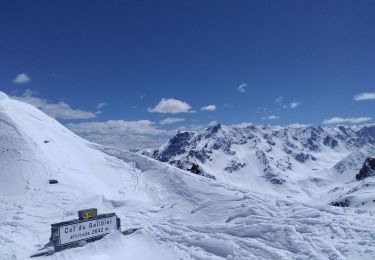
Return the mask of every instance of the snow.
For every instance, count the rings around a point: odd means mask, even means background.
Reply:
[[[161,161],[169,163],[183,169],[189,169],[194,162],[206,173],[213,176],[219,181],[227,184],[257,192],[278,196],[289,196],[296,200],[303,202],[307,200],[314,201],[319,200],[328,204],[344,198],[351,191],[350,187],[359,185],[354,178],[367,157],[375,156],[374,129],[367,127],[355,132],[352,128],[342,126],[325,128],[308,126],[290,127],[255,125],[229,126],[217,124],[208,128],[181,132],[153,152],[145,151],[143,153]],[[351,195],[350,199],[358,202],[348,205],[358,207],[375,207],[375,203],[369,203],[372,192],[365,198],[360,191]],[[342,188],[337,192],[330,191],[338,186]]]
[[[43,259],[198,259],[206,260],[229,259],[375,259],[375,212],[370,209],[340,208],[309,200],[299,201],[281,194],[269,194],[195,175],[145,156],[91,143],[75,135],[58,123],[33,107],[6,97],[0,94],[0,259],[26,259],[50,239],[50,224],[77,218],[77,210],[94,207],[101,213],[115,212],[121,219],[122,229],[141,228],[134,233],[125,237],[117,231],[99,241],[76,248],[59,252]],[[48,184],[48,179],[57,179],[60,183],[52,185]]]

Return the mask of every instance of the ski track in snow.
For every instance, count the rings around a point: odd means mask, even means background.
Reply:
[[[21,259],[32,253],[28,247],[29,242],[35,245],[34,250],[41,246],[40,241],[47,241],[50,230],[48,221],[61,221],[61,212],[65,219],[75,218],[76,211],[91,202],[96,205],[101,202],[100,211],[115,211],[121,218],[123,227],[143,227],[140,231],[128,237],[113,235],[101,241],[78,248],[58,253],[45,259],[80,259],[84,256],[88,259],[123,259],[129,252],[118,253],[116,248],[121,248],[121,243],[128,244],[127,240],[145,243],[145,247],[152,245],[154,250],[172,259],[346,259],[351,257],[364,259],[364,256],[374,256],[375,240],[375,219],[370,212],[321,206],[304,205],[290,201],[269,197],[265,199],[249,192],[232,190],[224,186],[203,191],[199,187],[207,184],[205,180],[197,182],[198,186],[184,191],[171,188],[187,184],[187,178],[196,178],[191,176],[183,176],[176,172],[168,172],[162,177],[166,187],[175,192],[165,205],[144,203],[135,205],[129,202],[119,206],[114,205],[100,197],[84,197],[62,192],[58,194],[56,203],[61,206],[51,215],[51,207],[56,207],[49,198],[49,193],[41,194],[27,202],[18,203],[3,199],[1,201],[2,222],[0,230],[1,238],[0,252],[6,252],[15,242],[20,247],[13,254],[5,255],[5,259]],[[160,191],[157,180],[151,179],[138,188],[153,192],[155,188]],[[140,255],[146,259],[156,259],[151,255]],[[21,248],[25,255],[17,255]],[[206,198],[208,193],[212,199],[208,202]],[[185,201],[182,196],[187,196],[192,198]],[[114,252],[105,248],[114,246]],[[131,255],[139,253],[133,249]],[[148,171],[142,174],[153,174]],[[101,253],[103,249],[107,253]]]
[[[260,195],[214,183],[205,179],[183,173],[176,169],[165,167],[161,176],[147,164],[160,164],[151,160],[143,165],[140,158],[136,161],[136,154],[127,159],[146,171],[136,173],[135,169],[130,172],[137,181],[133,181],[134,189],[151,194],[155,192],[168,198],[140,204],[132,202],[108,200],[99,196],[90,197],[63,190],[36,194],[28,201],[10,201],[8,197],[1,200],[2,224],[0,229],[1,239],[1,252],[6,252],[9,245],[18,244],[19,248],[12,254],[5,255],[3,259],[23,259],[33,252],[26,246],[32,241],[35,245],[34,250],[41,246],[40,241],[47,241],[50,233],[48,220],[55,222],[75,217],[77,210],[90,204],[101,205],[100,211],[115,211],[122,219],[123,227],[142,227],[141,231],[129,237],[113,236],[84,247],[65,251],[49,257],[49,259],[80,259],[84,256],[90,259],[122,259],[122,255],[114,255],[110,250],[101,256],[101,251],[115,243],[111,240],[123,240],[124,245],[128,239],[152,245],[159,255],[159,244],[163,245],[161,250],[172,259],[326,259],[346,259],[352,257],[374,256],[375,220],[371,213],[363,210],[344,209],[327,206],[312,206]],[[21,248],[29,253],[20,256],[16,253]],[[140,181],[142,175],[149,175],[147,181]],[[152,255],[140,255],[152,260]],[[51,208],[55,208],[55,214],[51,215]],[[25,246],[18,241],[26,241]],[[53,192],[54,200],[49,199]],[[163,206],[158,203],[165,200]]]
[[[287,200],[257,194],[213,183],[205,179],[183,173],[176,169],[164,167],[163,174],[153,169],[138,173],[133,188],[140,193],[149,193],[150,197],[135,201],[130,200],[118,201],[109,200],[102,196],[89,196],[71,191],[58,190],[36,194],[28,201],[11,200],[7,198],[1,198],[0,251],[3,255],[3,259],[24,259],[49,239],[50,223],[76,218],[76,210],[100,205],[99,212],[116,212],[121,219],[123,228],[142,227],[140,231],[128,237],[114,234],[100,241],[78,248],[58,253],[45,259],[112,259],[124,259],[127,255],[133,257],[138,255],[142,259],[159,259],[351,259],[372,259],[375,255],[375,218],[371,211],[359,210],[317,205],[306,205]],[[140,167],[149,168],[147,164],[158,163],[149,162],[142,166],[140,160],[134,162]],[[151,246],[150,255],[143,251]],[[149,178],[140,178],[145,174]],[[134,242],[138,247],[130,246]]]

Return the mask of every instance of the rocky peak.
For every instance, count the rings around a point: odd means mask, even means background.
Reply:
[[[222,127],[220,123],[217,124],[217,125],[207,128],[206,132],[206,136],[204,137],[209,138],[218,133],[220,129],[221,131]]]

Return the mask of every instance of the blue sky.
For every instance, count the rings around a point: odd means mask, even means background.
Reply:
[[[284,125],[294,123],[320,125],[324,123],[372,123],[375,113],[375,1],[276,1],[0,1],[0,89],[10,95],[18,97],[37,106],[78,132],[84,127],[97,129],[92,134],[99,135],[99,129],[108,127],[108,122],[122,125],[119,130],[139,125],[141,130],[150,127],[151,139],[180,127],[206,125],[213,120],[228,124],[235,124],[243,122]]]

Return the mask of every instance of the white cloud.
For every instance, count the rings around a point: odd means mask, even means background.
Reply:
[[[13,79],[13,83],[18,84],[25,84],[31,81],[31,79],[28,75],[24,73],[21,73],[17,75],[15,79]]]
[[[170,117],[160,120],[159,124],[162,125],[167,125],[176,123],[185,121],[185,119],[183,118],[171,118]]]
[[[295,102],[290,103],[290,108],[293,109],[297,108],[300,104],[301,103],[297,102],[293,101]]]
[[[271,115],[267,117],[263,117],[260,119],[264,120],[268,119],[269,120],[275,120],[280,118],[280,117],[275,115]]]
[[[356,95],[355,95],[353,99],[356,101],[362,101],[371,100],[375,100],[375,92],[367,92],[363,93],[360,94]]]
[[[302,128],[312,126],[309,124],[302,124],[298,123],[295,123],[287,125],[288,127],[295,128]]]
[[[18,100],[32,105],[43,111],[45,113],[54,118],[59,119],[73,120],[74,119],[91,119],[96,117],[96,113],[72,108],[67,104],[65,102],[61,101],[57,103],[50,103],[46,100],[34,96],[34,92],[30,90],[26,90],[21,96],[13,96],[13,98]]]
[[[216,105],[208,105],[203,107],[202,106],[201,111],[209,112],[217,110],[216,109]]]
[[[178,113],[182,113],[193,112],[195,111],[191,111],[191,106],[187,103],[186,102],[171,98],[172,99],[168,99],[162,98],[158,104],[153,108],[147,108],[148,112],[165,113],[171,113],[173,114]]]
[[[372,120],[372,118],[370,117],[364,117],[350,118],[332,117],[334,118],[327,119],[323,121],[323,124],[360,124],[368,122]]]
[[[96,108],[96,109],[100,109],[108,105],[106,104],[108,103],[102,102],[98,104]]]
[[[299,102],[294,101],[292,102],[288,105],[283,102],[284,100],[285,99],[281,96],[280,96],[276,98],[275,99],[275,103],[280,107],[284,109],[288,108],[289,107],[291,109],[295,109],[300,106],[301,103]]]
[[[151,135],[156,135],[160,134],[165,133],[165,130],[159,129],[155,127],[155,123],[151,121],[147,120],[128,121],[122,120],[109,120],[102,122],[86,122],[74,124],[75,123],[66,124],[69,128],[78,133],[90,133],[107,134],[124,135],[128,134]]]
[[[249,122],[243,122],[241,123],[232,125],[233,127],[244,128],[251,126],[253,126],[253,123]]]
[[[119,148],[124,148],[128,149],[133,148],[157,147],[167,140],[173,132],[157,128],[154,122],[147,120],[130,121],[120,120],[111,120],[103,122],[86,122],[75,124],[72,123],[65,125],[71,130],[86,139],[98,143]]]
[[[280,117],[275,115],[271,115],[267,118],[270,120],[273,120],[281,118]]]
[[[241,85],[237,87],[237,91],[242,92],[240,93],[245,93],[246,91],[247,85],[248,84],[245,83],[241,84]]]
[[[358,131],[364,127],[366,127],[375,126],[375,123],[364,123],[366,124],[351,125],[350,128],[355,131]]]

